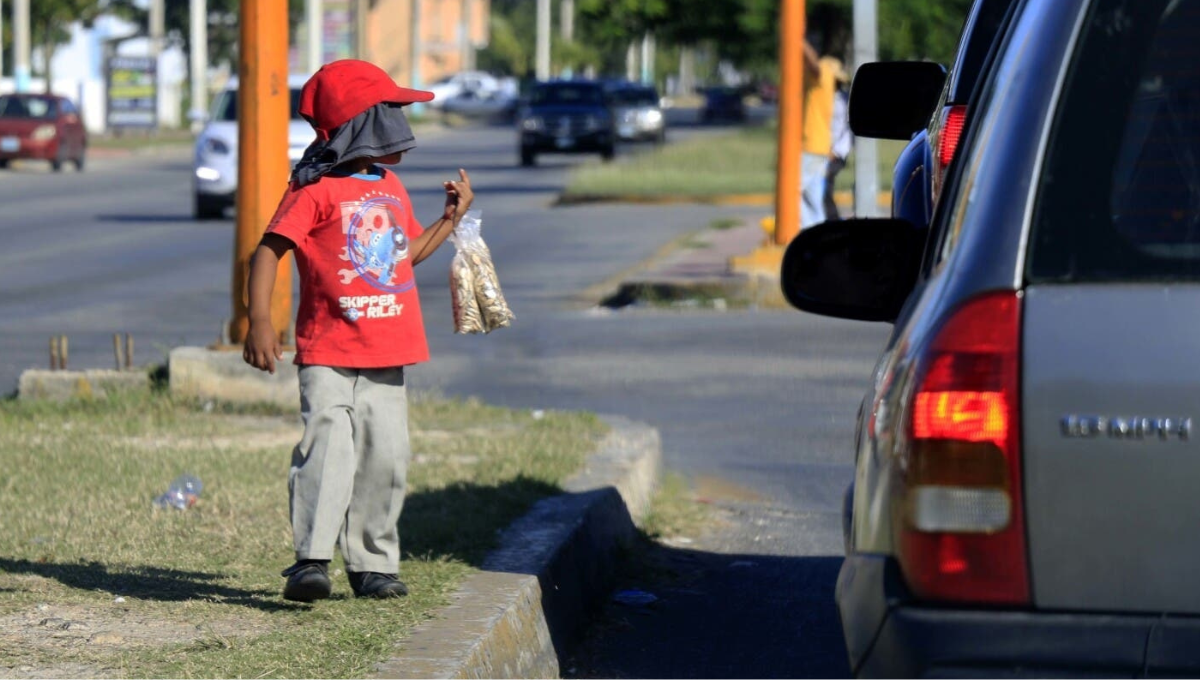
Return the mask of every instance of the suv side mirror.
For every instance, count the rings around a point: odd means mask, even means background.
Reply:
[[[857,71],[852,82],[849,100],[849,123],[854,135],[871,138],[909,140],[913,134],[928,125],[945,83],[946,69],[938,63],[909,61],[905,62],[873,62],[862,65]]]
[[[799,310],[827,316],[868,321],[895,321],[916,283],[927,231],[900,219],[852,219],[825,222],[803,230],[788,246],[782,262],[781,285],[787,301]]]

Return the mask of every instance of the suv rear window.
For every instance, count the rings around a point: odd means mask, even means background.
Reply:
[[[213,105],[213,120],[230,122],[237,120],[238,110],[238,91],[233,89],[226,89],[221,92]],[[290,88],[290,119],[295,120],[300,120],[299,109],[300,88]]]
[[[1028,275],[1031,282],[1200,280],[1200,0],[1097,0],[1091,9],[1068,77],[1040,182],[1039,203],[1034,219]]]
[[[977,82],[982,74],[985,60],[1003,25],[1005,16],[1011,6],[1016,4],[1016,0],[977,0],[966,22],[960,40],[964,43],[959,46],[957,61],[951,70],[948,99],[948,104],[967,104]]]

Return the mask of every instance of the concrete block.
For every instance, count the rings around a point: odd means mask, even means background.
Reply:
[[[127,371],[105,370],[62,370],[58,371],[32,369],[23,371],[19,379],[18,399],[41,399],[61,401],[77,398],[101,397],[112,392],[134,390],[149,390],[151,384],[149,373],[139,370]]]
[[[293,363],[294,353],[285,351],[283,359],[276,362],[276,371],[273,375],[254,368],[245,363],[240,350],[218,350],[196,347],[179,347],[170,351],[168,368],[170,393],[177,395],[246,403],[271,403],[287,408],[299,408],[299,390],[297,366]]]

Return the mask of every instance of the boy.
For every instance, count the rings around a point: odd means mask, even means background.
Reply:
[[[400,107],[433,99],[432,93],[398,87],[382,69],[361,60],[341,60],[323,66],[301,89],[300,111],[318,134],[293,172],[291,182],[251,261],[249,277],[249,328],[243,358],[257,368],[274,373],[275,361],[283,357],[278,335],[270,320],[270,300],[279,260],[288,249],[295,249],[301,284],[296,341],[304,435],[293,454],[289,478],[290,514],[297,562],[282,573],[287,579],[282,596],[303,603],[329,597],[332,587],[326,568],[338,543],[355,596],[385,598],[407,595],[406,586],[398,579],[399,551],[398,521],[405,493],[409,451],[404,366],[429,359],[413,269],[445,240],[469,208],[474,197],[466,171],[460,170],[460,181],[445,182],[446,199],[443,215],[426,230],[414,219],[406,189],[394,174],[379,166],[396,164],[416,142]]]

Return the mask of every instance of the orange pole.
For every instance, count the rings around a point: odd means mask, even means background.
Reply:
[[[287,63],[288,31],[287,3],[280,0],[242,0],[240,9],[239,94],[238,102],[239,134],[238,182],[232,290],[233,315],[229,330],[230,339],[235,345],[244,342],[248,329],[248,284],[249,262],[284,191],[290,173],[287,153],[290,94]],[[275,329],[283,339],[290,325],[292,301],[292,270],[290,257],[285,257],[279,267],[271,302],[271,317]]]
[[[775,244],[786,245],[799,233],[801,166],[801,139],[803,108],[803,49],[805,37],[805,0],[781,0],[779,49],[780,67],[778,144],[775,229]]]

